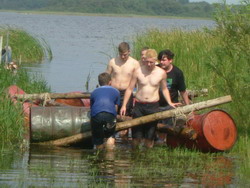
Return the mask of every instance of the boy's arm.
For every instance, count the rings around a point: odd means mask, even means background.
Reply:
[[[111,66],[112,62],[112,59],[111,59],[108,64],[106,70],[107,73],[111,74],[112,72],[112,64]]]
[[[120,114],[121,116],[126,114],[126,106],[132,93],[135,86],[136,85],[137,77],[136,70],[133,74],[132,78],[128,87],[125,92],[122,106],[120,112]]]
[[[160,84],[161,84],[160,87],[161,85],[162,92],[166,101],[167,101],[169,105],[175,108],[175,106],[179,105],[181,103],[173,103],[170,96],[170,93],[167,87],[166,78],[167,78],[166,74],[164,74]]]
[[[185,89],[185,91],[181,91],[180,94],[183,100],[185,105],[191,104],[190,103],[190,101],[188,97],[188,93]]]

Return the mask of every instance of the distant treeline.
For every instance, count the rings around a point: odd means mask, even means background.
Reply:
[[[0,0],[0,10],[23,10],[46,11],[54,11],[69,12],[92,13],[119,14],[125,14],[148,15],[171,16],[196,17],[211,17],[214,9],[212,5],[206,2],[202,2],[190,3],[189,0]]]

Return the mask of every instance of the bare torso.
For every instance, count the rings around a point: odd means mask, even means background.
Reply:
[[[139,65],[138,61],[131,57],[128,58],[126,62],[124,62],[118,57],[116,58],[111,59],[107,68],[107,72],[111,74],[111,77],[112,81],[111,85],[119,90],[126,90],[129,85],[131,79],[134,72],[139,66]]]
[[[159,88],[162,81],[165,77],[165,73],[161,68],[157,67],[155,67],[152,71],[152,72],[148,70],[147,69],[145,66],[142,66],[136,70],[136,74],[137,78],[138,89],[135,96],[138,101],[143,102],[155,102],[159,101]]]

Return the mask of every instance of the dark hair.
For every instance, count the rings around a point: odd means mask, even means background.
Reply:
[[[128,43],[127,42],[123,42],[119,44],[118,49],[119,52],[124,53],[130,50],[130,47]]]
[[[104,72],[104,73],[99,74],[98,77],[98,81],[100,86],[107,85],[108,85],[111,80],[111,77],[109,73]]]
[[[172,52],[168,49],[164,50],[163,50],[158,54],[158,58],[159,62],[165,55],[168,59],[173,59],[174,57],[174,53]]]
[[[148,50],[150,48],[146,46],[142,48],[141,51],[141,52],[145,50]]]

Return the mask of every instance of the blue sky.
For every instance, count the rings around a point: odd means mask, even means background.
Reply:
[[[204,1],[210,3],[215,3],[222,2],[222,0],[189,0],[189,2],[199,2]],[[242,0],[226,0],[227,4],[240,4],[240,1]]]

